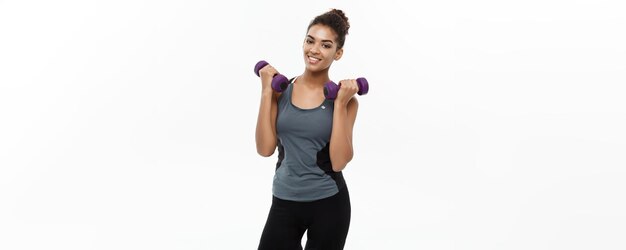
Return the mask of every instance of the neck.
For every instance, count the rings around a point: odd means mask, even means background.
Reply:
[[[308,70],[304,70],[306,71],[300,77],[302,81],[303,82],[308,85],[317,85],[322,86],[331,79],[329,78],[328,73],[328,67],[327,69],[317,72],[312,72]]]

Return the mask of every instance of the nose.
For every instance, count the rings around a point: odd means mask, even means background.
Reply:
[[[313,44],[310,49],[310,52],[313,54],[319,54],[320,50],[319,49],[319,45],[317,44]]]

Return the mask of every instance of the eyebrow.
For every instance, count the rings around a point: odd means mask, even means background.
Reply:
[[[333,41],[331,40],[322,40],[322,42],[329,42],[333,43]],[[307,35],[307,37],[312,39],[315,40],[315,38],[310,35]]]

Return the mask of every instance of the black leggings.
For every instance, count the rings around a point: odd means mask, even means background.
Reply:
[[[274,197],[272,203],[266,224],[263,231],[258,249],[261,250],[302,250],[301,242],[305,229],[307,232],[307,240],[305,250],[312,250],[316,249],[323,250],[338,250],[343,249],[349,229],[351,210],[349,194],[347,187],[345,187],[333,196],[319,200],[310,202],[300,202],[284,200]]]

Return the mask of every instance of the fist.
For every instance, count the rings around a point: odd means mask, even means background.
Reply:
[[[259,70],[259,75],[261,79],[262,85],[262,89],[264,90],[271,91],[272,89],[272,81],[274,76],[278,74],[278,71],[272,66],[268,64]]]
[[[259,70],[259,74],[260,76],[264,81],[268,79],[269,79],[270,82],[274,75],[278,74],[278,72],[274,67],[269,64]]]
[[[358,87],[356,79],[344,79],[346,80],[341,80],[338,85],[340,86],[339,91],[338,90],[336,101],[338,101],[341,103],[347,104],[347,103],[351,98],[353,96],[359,91],[359,87]]]

